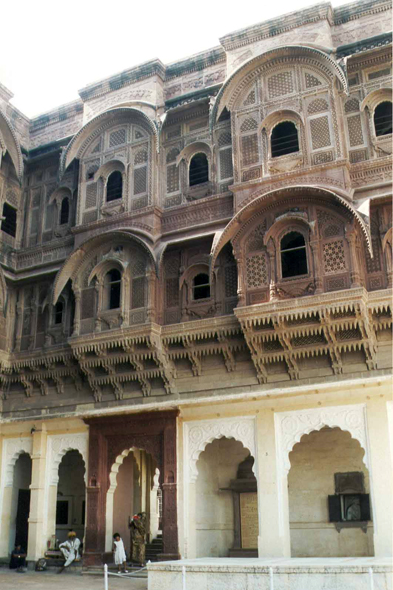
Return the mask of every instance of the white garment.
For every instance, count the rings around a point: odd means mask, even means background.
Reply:
[[[59,550],[60,549],[63,555],[66,560],[64,567],[68,567],[74,560],[79,560],[78,550],[81,542],[78,538],[72,540],[68,540],[63,543],[59,545]]]
[[[126,555],[123,540],[121,539],[118,541],[114,541],[115,548],[114,555],[114,560],[116,565],[120,565],[124,563],[126,560]]]

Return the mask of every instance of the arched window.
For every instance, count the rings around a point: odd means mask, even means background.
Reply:
[[[293,231],[286,234],[281,240],[280,248],[281,252],[281,260],[282,278],[288,278],[307,274],[308,270],[307,265],[307,257],[305,240],[302,234]]]
[[[189,174],[189,185],[193,186],[208,182],[209,178],[208,162],[207,157],[204,153],[198,153],[193,156],[190,163]]]
[[[60,225],[67,224],[69,220],[69,201],[67,197],[64,197],[61,204],[60,215]]]
[[[105,279],[105,284],[107,296],[107,309],[116,309],[120,307],[121,297],[121,272],[117,269],[112,269],[106,274]]]
[[[62,324],[63,320],[63,311],[64,307],[62,302],[58,301],[55,306],[54,317],[54,324],[57,325]]]
[[[123,181],[121,172],[117,171],[113,171],[110,175],[107,182],[106,201],[108,202],[122,198],[122,187]]]
[[[9,205],[8,203],[4,203],[3,208],[3,218],[1,226],[1,230],[6,233],[14,237],[16,236],[17,220],[17,210]]]
[[[194,277],[192,290],[193,292],[193,300],[205,299],[210,297],[210,290],[209,275],[201,273]]]
[[[386,101],[379,104],[376,108],[374,114],[374,120],[375,132],[376,136],[380,136],[387,135],[392,133],[392,102]]]
[[[299,150],[299,145],[297,128],[293,122],[285,121],[275,126],[271,135],[271,153],[272,157],[277,157],[300,151]]]

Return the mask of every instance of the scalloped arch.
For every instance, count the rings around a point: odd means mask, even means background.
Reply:
[[[264,193],[262,189],[251,195],[249,201],[233,218],[228,224],[215,244],[211,251],[210,272],[212,278],[214,266],[220,252],[227,242],[233,239],[237,234],[243,225],[259,210],[265,205],[267,206],[270,200],[277,202],[277,197],[282,197],[301,192],[301,196],[309,196],[317,198],[320,202],[332,200],[332,198],[351,213],[358,223],[364,235],[370,255],[372,256],[372,249],[370,233],[363,219],[350,203],[348,203],[345,199],[329,189],[316,186],[302,185],[296,185],[272,190]]]
[[[375,109],[381,102],[388,101],[392,102],[392,93],[393,93],[391,88],[380,88],[373,91],[365,97],[361,103],[360,108],[361,111],[364,111],[366,107],[373,113]]]
[[[111,231],[88,239],[76,250],[70,254],[58,272],[55,279],[53,287],[53,294],[52,305],[55,305],[60,295],[68,280],[73,280],[78,272],[85,258],[91,254],[96,248],[101,246],[108,242],[113,244],[116,239],[125,240],[136,243],[144,249],[148,256],[157,274],[157,266],[154,254],[150,246],[141,237],[137,236],[130,231]]]
[[[287,121],[292,122],[301,122],[304,126],[304,121],[302,115],[296,111],[292,109],[277,109],[267,115],[263,120],[259,126],[258,132],[260,133],[264,128],[271,130],[279,123]]]
[[[323,70],[328,77],[338,79],[346,94],[348,94],[348,89],[346,77],[340,66],[326,53],[318,49],[302,45],[286,45],[269,50],[252,58],[245,63],[241,65],[227,78],[219,92],[210,115],[210,127],[213,128],[220,115],[226,106],[229,111],[243,89],[249,85],[252,79],[261,68],[263,69],[275,59],[281,59],[295,61],[304,60],[308,63],[313,62],[315,66]]]
[[[92,138],[101,131],[101,127],[106,123],[111,121],[115,124],[119,118],[131,118],[149,130],[156,140],[156,145],[157,153],[159,150],[159,138],[158,129],[154,121],[151,119],[142,111],[133,107],[116,107],[103,112],[92,119],[79,130],[70,142],[61,157],[59,174],[61,178],[68,167],[74,159],[79,157],[85,146],[85,142],[90,138]]]
[[[4,113],[0,109],[0,142],[2,149],[8,151],[15,168],[16,173],[19,181],[21,184],[23,173],[23,159],[19,141],[11,123]]]
[[[200,421],[193,423],[184,423],[185,430],[184,433],[185,438],[186,458],[188,465],[189,482],[193,483],[197,480],[198,472],[196,465],[200,455],[205,449],[207,445],[217,439],[224,438],[234,439],[242,443],[244,447],[248,449],[255,460],[252,468],[257,478],[257,462],[255,438],[255,418],[252,416],[216,420]]]

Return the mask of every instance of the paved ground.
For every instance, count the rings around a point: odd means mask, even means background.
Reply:
[[[82,575],[69,573],[59,575],[47,572],[39,572],[31,571],[21,574],[8,570],[5,568],[0,568],[0,586],[1,590],[84,590],[104,590],[104,581],[103,576]],[[109,581],[109,590],[147,590],[147,579],[122,579],[110,576]]]

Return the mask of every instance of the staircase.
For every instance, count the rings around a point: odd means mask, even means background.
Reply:
[[[146,544],[146,564],[149,560],[155,562],[159,560],[159,555],[163,553],[163,545],[162,534],[158,534],[156,538],[151,542],[153,543]]]

